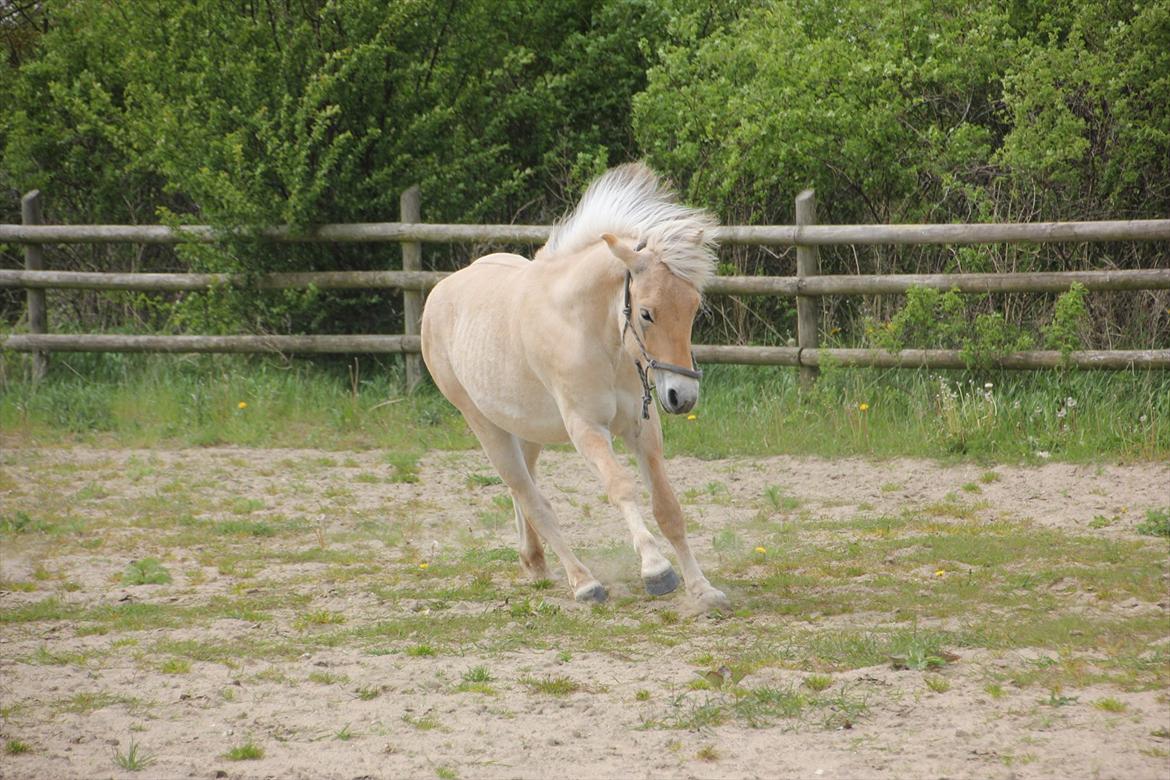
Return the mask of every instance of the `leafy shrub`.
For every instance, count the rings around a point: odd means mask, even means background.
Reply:
[[[1010,323],[997,311],[976,314],[972,317],[964,297],[956,289],[942,293],[932,288],[912,287],[907,291],[905,304],[888,322],[881,324],[869,323],[867,331],[875,345],[893,351],[910,348],[960,349],[968,367],[984,366],[1006,353],[1030,348],[1033,344],[1031,337],[1018,326]]]
[[[1088,320],[1088,312],[1085,299],[1087,292],[1085,286],[1079,283],[1074,283],[1067,292],[1059,296],[1054,307],[1052,322],[1042,329],[1046,346],[1051,349],[1059,349],[1066,358],[1071,351],[1081,348],[1083,343],[1081,333]]]

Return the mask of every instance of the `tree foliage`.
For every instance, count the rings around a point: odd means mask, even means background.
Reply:
[[[274,246],[245,238],[252,226],[396,220],[399,194],[413,183],[422,186],[424,220],[458,222],[548,222],[567,207],[590,177],[610,164],[644,156],[678,182],[690,200],[715,208],[726,223],[790,222],[794,194],[816,187],[822,222],[1002,221],[1161,217],[1170,212],[1170,0],[1140,2],[913,0],[891,5],[867,0],[668,0],[486,0],[386,3],[375,0],[158,0],[147,3],[59,0],[9,4],[0,22],[0,193],[0,221],[19,221],[19,194],[40,187],[53,220],[80,223],[207,223],[241,229],[241,240],[219,247],[68,247],[54,250],[53,267],[87,269],[296,270],[394,267],[395,248]],[[148,305],[141,299],[72,295],[70,316],[78,325],[299,331],[400,330],[396,297],[370,294],[221,292]],[[1167,248],[1131,245],[1052,250],[1023,247],[825,252],[825,271],[1004,270],[1164,264]],[[720,303],[709,329],[734,339],[782,340],[790,327],[791,306]],[[1110,329],[1147,341],[1169,331],[1164,300],[1155,296],[1125,310],[1109,306]],[[789,273],[792,258],[743,249],[724,253],[726,269],[744,273]],[[430,264],[448,268],[467,259],[463,249],[428,249]],[[888,319],[891,312],[869,301],[854,319]],[[18,317],[17,298],[0,298],[7,322]],[[5,265],[17,265],[17,247],[0,247]]]

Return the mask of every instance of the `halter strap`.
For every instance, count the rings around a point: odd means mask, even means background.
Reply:
[[[635,359],[635,363],[643,388],[643,404],[642,419],[649,419],[649,407],[652,402],[648,377],[649,370],[660,370],[678,374],[689,378],[700,379],[704,373],[699,369],[692,350],[692,367],[688,368],[660,361],[650,356],[638,331],[631,323],[632,308],[631,293],[632,275],[628,270],[625,277],[623,310],[624,322],[622,332],[623,343],[627,331],[632,333],[641,353],[642,359],[646,360],[646,368],[643,368],[641,360]]]

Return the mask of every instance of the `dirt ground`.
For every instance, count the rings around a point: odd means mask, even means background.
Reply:
[[[29,449],[9,441],[0,453],[0,652],[0,778],[172,777],[177,778],[618,778],[663,777],[728,778],[1170,778],[1170,595],[1170,556],[1164,538],[1136,533],[1148,510],[1170,507],[1170,464],[997,466],[779,457],[705,461],[677,457],[668,467],[691,524],[694,549],[709,575],[733,600],[733,615],[695,614],[683,590],[655,599],[642,592],[624,524],[575,453],[550,451],[541,458],[541,478],[569,540],[610,591],[604,608],[576,604],[550,552],[555,582],[530,584],[506,553],[516,538],[502,488],[479,452],[428,452],[416,465],[388,463],[384,453],[214,448],[184,450]],[[1065,578],[1042,582],[1044,599],[1079,619],[1122,617],[1153,629],[1134,652],[1134,678],[1093,672],[1110,655],[1073,627],[1069,645],[1017,646],[1007,639],[946,648],[954,654],[933,663],[891,657],[864,664],[825,661],[829,640],[911,630],[911,624],[886,603],[866,605],[884,586],[864,572],[856,606],[800,614],[795,599],[816,597],[808,580],[796,580],[784,598],[763,591],[787,570],[768,528],[781,528],[812,557],[836,532],[864,542],[875,518],[931,514],[939,525],[1024,529],[1044,541],[1046,532],[1155,556],[1162,598],[1131,596],[1125,583],[1104,603]],[[150,556],[170,573],[168,584],[128,584],[126,566]],[[952,560],[903,575],[921,578],[923,592],[963,567]],[[961,611],[920,624],[953,638],[968,619]],[[1061,684],[1028,682],[1048,667],[1065,670]],[[248,743],[263,748],[263,758],[241,758],[230,751]],[[975,597],[971,610],[1007,609]],[[1025,556],[1002,565],[1018,577]]]

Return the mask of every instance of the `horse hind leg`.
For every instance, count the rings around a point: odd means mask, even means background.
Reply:
[[[519,542],[519,556],[523,567],[529,576],[536,580],[549,579],[549,573],[540,536],[525,516],[517,492],[511,491]],[[520,445],[529,476],[534,484],[536,476],[536,462],[542,448],[540,444],[521,440]]]
[[[518,514],[525,522],[525,544],[539,546],[541,538],[547,543],[563,565],[576,600],[586,602],[603,602],[609,597],[605,589],[589,570],[575,555],[562,536],[551,505],[537,487],[533,479],[519,438],[493,424],[465,397],[458,399],[467,402],[462,404],[448,396],[462,412],[472,430],[476,435],[493,465],[511,491],[515,505],[519,508]]]

